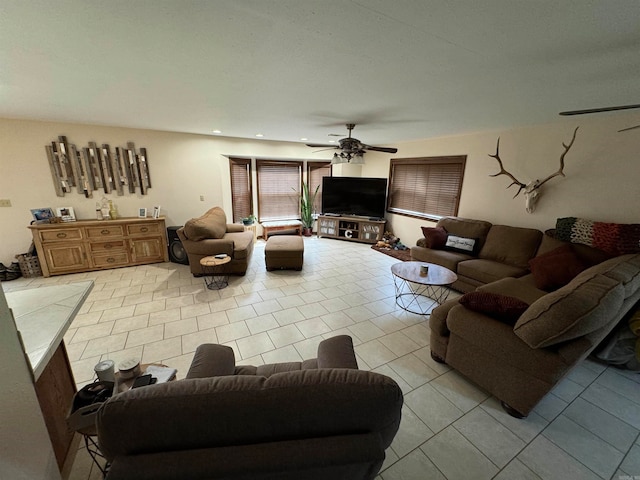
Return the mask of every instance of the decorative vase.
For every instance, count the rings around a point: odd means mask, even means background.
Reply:
[[[302,235],[308,237],[312,236],[313,232],[311,227],[303,227],[302,230]]]

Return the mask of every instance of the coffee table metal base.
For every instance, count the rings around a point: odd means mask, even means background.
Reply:
[[[213,272],[206,272],[204,279],[206,286],[209,290],[218,290],[228,287],[228,282],[229,276],[226,274],[220,274]],[[217,267],[209,267],[214,269]]]
[[[447,300],[450,292],[448,288],[435,285],[426,285],[414,283],[395,276],[393,276],[396,293],[396,303],[399,307],[408,312],[420,315],[430,315],[432,310]]]

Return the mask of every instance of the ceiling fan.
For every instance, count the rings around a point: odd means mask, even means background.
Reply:
[[[627,105],[608,107],[588,109],[568,111],[560,112],[559,115],[566,116],[578,115],[587,114],[598,113],[623,110],[640,108],[640,104],[630,104]],[[640,128],[640,125],[636,125],[634,126],[625,128],[617,131],[622,132],[638,128]]]
[[[342,151],[339,153],[334,153],[332,163],[352,163],[359,164],[364,163],[363,154],[367,151],[373,151],[389,153],[396,153],[398,148],[380,147],[370,146],[351,136],[351,132],[355,128],[355,124],[346,124],[349,133],[348,136],[339,140],[338,145],[309,143],[305,145],[316,148],[337,149]]]

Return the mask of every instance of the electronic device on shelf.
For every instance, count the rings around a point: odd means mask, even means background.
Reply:
[[[322,196],[322,203],[323,215],[335,215],[384,218],[386,207],[387,178],[357,177],[323,177]]]

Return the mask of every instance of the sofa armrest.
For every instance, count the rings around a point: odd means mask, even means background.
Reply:
[[[233,375],[235,371],[235,356],[232,348],[227,346],[216,344],[202,344],[197,348],[193,359],[186,377],[187,379],[194,378],[204,378],[209,377]]]
[[[339,335],[322,341],[318,346],[317,363],[317,368],[341,368],[358,369],[358,367],[352,340],[351,336],[345,335]]]
[[[226,227],[226,231],[227,233],[232,232],[243,232],[244,230],[244,225],[238,224],[227,224]]]

